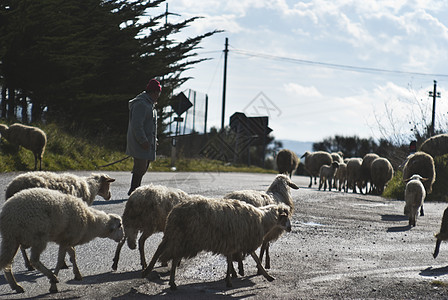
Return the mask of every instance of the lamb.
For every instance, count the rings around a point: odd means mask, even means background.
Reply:
[[[20,245],[31,248],[31,264],[50,279],[50,293],[58,292],[57,286],[58,280],[56,276],[40,262],[40,256],[48,242],[54,242],[60,245],[58,262],[64,259],[65,251],[69,253],[73,268],[75,280],[83,280],[76,263],[74,246],[87,243],[97,237],[113,239],[118,242],[123,238],[123,229],[120,216],[113,214],[108,214],[90,207],[80,199],[74,196],[65,194],[58,191],[41,188],[31,188],[17,193],[5,203],[0,214],[0,231],[2,238],[0,249],[0,269],[4,269],[6,278],[12,289],[19,293],[25,292],[23,288],[16,282],[11,269],[14,257]]]
[[[310,177],[310,182],[308,187],[310,188],[312,185],[312,180],[314,176],[314,183],[317,184],[317,176],[319,176],[320,167],[325,164],[330,165],[333,161],[331,156],[330,153],[323,151],[319,151],[310,153],[308,151],[303,154],[301,158],[305,158],[305,164],[304,166]]]
[[[35,161],[34,170],[37,170],[37,162],[39,159],[39,170],[43,169],[42,168],[42,160],[45,149],[47,142],[47,138],[45,132],[39,128],[31,126],[24,125],[19,123],[15,123],[9,126],[0,123],[0,133],[2,137],[3,137],[11,143],[18,146],[22,146],[27,149],[32,151],[34,156]]]
[[[36,187],[40,187],[55,190],[81,198],[90,206],[93,202],[96,196],[99,195],[106,200],[110,200],[111,196],[110,189],[110,183],[116,180],[105,174],[92,174],[88,177],[80,177],[72,174],[64,173],[57,173],[45,171],[36,171],[34,172],[28,172],[17,176],[9,183],[6,189],[5,198],[7,200],[20,191],[26,189]],[[26,267],[30,270],[34,269],[30,263],[25,250],[21,248]],[[61,267],[62,268],[66,268],[65,262]]]
[[[335,161],[339,163],[339,165],[343,163],[344,163],[343,154],[340,150],[339,152],[332,152],[331,154],[333,162],[335,162]],[[336,188],[338,187],[338,179],[335,175],[333,182],[333,187]]]
[[[374,192],[379,195],[382,194],[386,185],[393,177],[394,171],[392,165],[387,158],[379,157],[372,162],[371,167],[371,183],[374,187],[373,193]]]
[[[157,260],[165,261],[172,260],[169,285],[172,290],[176,290],[175,277],[176,267],[182,258],[193,258],[202,250],[224,255],[227,259],[227,271],[225,280],[228,287],[233,286],[230,278],[232,261],[231,257],[239,253],[250,254],[256,262],[259,269],[268,281],[275,280],[267,273],[254,251],[262,244],[264,236],[272,230],[278,228],[284,230],[291,231],[290,208],[283,203],[258,208],[238,200],[226,199],[200,199],[196,201],[190,201],[181,203],[174,207],[168,217],[163,238],[149,264],[142,274],[144,278],[151,272]]]
[[[435,258],[438,256],[439,252],[440,245],[443,240],[448,240],[448,206],[444,211],[441,224],[440,231],[435,236],[437,240],[436,241],[436,245],[435,250],[433,254],[434,259]]]
[[[298,157],[297,156],[293,151],[287,149],[283,149],[278,152],[276,159],[278,170],[280,174],[287,174],[291,178],[298,165],[299,161]]]
[[[362,185],[365,186],[366,190],[366,194],[372,192],[373,186],[372,188],[371,169],[371,163],[380,156],[374,153],[369,153],[364,156],[362,160],[361,171],[361,177],[363,182]],[[370,189],[368,186],[369,182],[370,184]],[[362,189],[361,192],[362,194]]]
[[[346,163],[340,163],[335,175],[335,182],[339,183],[338,184],[338,190],[341,191],[341,189],[346,192],[347,192],[347,167]]]
[[[138,243],[139,247],[140,258],[142,269],[147,268],[144,251],[145,242],[152,234],[164,231],[166,220],[169,213],[173,207],[182,201],[187,201],[189,195],[180,189],[172,188],[159,185],[146,185],[138,188],[132,193],[128,200],[122,217],[125,237],[117,246],[113,262],[112,269],[117,270],[120,252],[126,240],[130,249],[135,249],[137,236],[141,230],[142,233]]]
[[[427,178],[422,178],[419,174],[414,174],[409,178],[404,181],[407,182],[405,189],[405,201],[404,214],[409,217],[409,226],[416,226],[416,220],[418,211],[420,208],[420,215],[424,216],[423,204],[426,194],[424,186],[422,182],[427,181]]]
[[[353,193],[356,193],[356,187],[357,185],[361,192],[362,188],[362,180],[361,173],[362,159],[360,158],[352,158],[348,160],[347,165],[347,186],[353,189]]]
[[[289,187],[296,189],[300,188],[285,175],[277,175],[276,177],[266,192],[262,192],[253,190],[246,190],[236,191],[229,193],[224,196],[225,199],[236,199],[250,204],[256,207],[260,207],[272,204],[283,203],[289,206],[292,214],[294,210],[294,204],[290,192]],[[269,243],[275,241],[282,235],[284,231],[280,229],[272,230],[265,238],[260,251],[260,260],[262,260],[265,252],[266,252],[265,266],[268,270],[270,266]],[[238,260],[239,264],[239,271],[240,275],[244,275],[241,260]]]
[[[448,134],[440,134],[429,138],[424,141],[420,148],[420,151],[424,152],[430,155],[434,158],[437,156],[440,156],[448,153]]]
[[[324,191],[325,191],[327,187],[327,183],[328,181],[328,185],[329,191],[331,191],[333,179],[337,170],[339,167],[339,163],[335,161],[330,165],[325,165],[321,166],[319,174],[320,174],[319,187],[319,191],[321,188],[323,184],[324,186]]]
[[[403,180],[410,178],[412,175],[417,174],[424,178],[429,179],[423,183],[426,191],[426,194],[430,194],[432,191],[432,186],[436,179],[436,174],[434,161],[431,155],[420,151],[408,156],[406,160],[405,164],[403,168]]]

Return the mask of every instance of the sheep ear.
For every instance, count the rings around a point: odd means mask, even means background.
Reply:
[[[427,181],[430,179],[428,178],[421,178],[420,180],[423,182]]]
[[[412,179],[410,178],[402,180],[407,183],[408,182]]]
[[[107,182],[114,182],[115,180],[115,179],[110,177],[106,175],[103,175],[102,178]]]
[[[289,183],[287,183],[289,187],[293,188],[294,189],[299,189],[299,188],[294,182],[290,181],[287,182]]]

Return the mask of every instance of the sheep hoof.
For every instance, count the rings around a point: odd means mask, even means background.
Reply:
[[[50,293],[57,293],[58,291],[56,284],[54,283],[55,284],[51,284],[51,286],[49,290]]]
[[[177,285],[174,283],[170,283],[170,289],[174,291],[177,290]]]
[[[112,268],[115,272],[117,269],[117,263],[114,262],[112,266]]]
[[[17,284],[14,288],[14,290],[18,293],[24,293],[24,291],[23,287]]]
[[[78,281],[82,281],[83,278],[82,275],[78,274],[76,274],[74,278],[74,280]]]

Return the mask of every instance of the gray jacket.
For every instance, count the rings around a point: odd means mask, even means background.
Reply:
[[[154,161],[156,158],[157,130],[157,113],[154,107],[154,102],[146,92],[142,92],[133,99],[129,101],[129,122],[127,134],[127,141],[126,154],[136,158]],[[146,141],[149,141],[151,147],[147,150],[143,149],[141,145]]]

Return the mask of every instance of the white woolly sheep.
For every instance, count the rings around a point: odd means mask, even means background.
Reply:
[[[434,161],[431,155],[420,151],[408,156],[406,160],[405,164],[403,168],[403,180],[410,178],[412,175],[417,174],[424,178],[429,179],[423,183],[426,191],[426,194],[430,194],[432,191],[432,186],[436,179],[436,174]]]
[[[439,252],[440,245],[442,241],[447,240],[448,240],[448,206],[444,211],[441,223],[440,231],[435,236],[437,240],[436,241],[436,245],[435,250],[433,254],[434,259],[435,258],[438,256]]]
[[[340,163],[335,175],[335,182],[339,183],[338,184],[338,189],[339,191],[343,190],[343,191],[347,192],[347,167],[346,163]]]
[[[182,190],[159,185],[146,185],[138,188],[132,193],[128,200],[122,217],[125,237],[117,246],[113,262],[112,269],[117,270],[120,252],[123,245],[126,241],[130,249],[135,249],[137,236],[140,231],[141,235],[138,243],[139,247],[140,261],[143,269],[147,268],[144,250],[145,242],[152,234],[164,231],[166,220],[168,215],[174,206],[183,201],[187,201],[189,195]]]
[[[332,152],[331,154],[333,162],[338,162],[340,166],[340,164],[344,163],[343,154],[340,150],[339,152]],[[335,176],[333,180],[333,187],[336,188],[337,188],[338,184],[338,178]]]
[[[17,176],[9,183],[6,189],[5,198],[7,200],[21,190],[37,187],[45,188],[55,190],[81,198],[84,201],[90,206],[93,202],[97,194],[107,200],[111,199],[110,187],[110,183],[116,180],[105,174],[92,174],[88,177],[81,177],[73,174],[65,173],[57,173],[45,171],[36,171],[34,172],[28,172]],[[21,250],[26,266],[29,270],[33,270],[25,251],[21,246]],[[65,264],[61,266],[61,268],[68,268]]]
[[[32,151],[34,156],[35,162],[34,170],[37,170],[37,163],[39,159],[39,170],[43,169],[42,168],[42,160],[46,145],[47,139],[45,132],[39,128],[31,126],[24,125],[19,123],[15,123],[9,126],[0,123],[0,132],[1,136],[5,138],[9,142],[14,145],[21,146],[27,149]]]
[[[420,148],[420,151],[424,152],[430,155],[434,158],[437,156],[440,156],[448,153],[448,134],[440,134],[429,138],[424,141]]]
[[[321,188],[323,184],[324,188],[324,192],[325,191],[327,187],[327,182],[328,184],[329,191],[331,191],[332,183],[334,177],[336,172],[339,167],[339,163],[335,161],[330,165],[325,165],[321,166],[319,174],[320,174],[319,185],[319,191]]]
[[[419,174],[414,174],[409,178],[403,181],[407,182],[405,189],[405,200],[404,215],[409,216],[409,226],[416,226],[416,220],[419,209],[420,209],[420,215],[424,216],[423,204],[426,194],[424,186],[422,182],[427,181],[427,178],[422,178]]]
[[[310,153],[308,151],[303,154],[301,158],[305,158],[305,162],[304,167],[305,169],[308,173],[310,177],[310,182],[308,187],[310,188],[312,185],[312,180],[314,176],[314,183],[317,184],[317,178],[319,175],[320,167],[323,165],[330,165],[333,161],[330,153],[323,151],[318,151]]]
[[[225,199],[233,199],[242,201],[250,204],[256,207],[262,207],[271,204],[284,203],[290,207],[291,213],[294,211],[294,205],[289,188],[298,189],[300,188],[285,175],[277,175],[266,192],[251,190],[246,190],[236,191],[229,193],[224,196]],[[268,270],[270,266],[269,244],[277,239],[282,235],[284,231],[280,229],[277,229],[272,231],[266,236],[264,241],[260,250],[260,260],[262,260],[264,253],[266,253],[265,266]],[[241,260],[238,260],[239,264],[239,270],[240,276],[244,274]]]
[[[90,207],[80,199],[70,195],[64,194],[58,191],[41,188],[32,188],[17,193],[5,203],[0,215],[0,230],[2,237],[0,259],[0,269],[4,269],[6,278],[12,289],[19,293],[25,290],[16,282],[11,269],[13,260],[20,245],[31,248],[31,264],[50,279],[50,292],[57,292],[57,272],[54,274],[41,263],[40,256],[48,242],[54,242],[60,245],[58,262],[64,259],[65,252],[69,253],[76,281],[83,279],[76,262],[74,246],[87,243],[97,237],[110,238],[118,242],[123,238],[123,229],[120,216],[113,214],[108,214]]]
[[[299,160],[297,156],[293,151],[287,149],[283,149],[278,152],[276,159],[278,170],[280,174],[287,174],[291,179],[291,177],[298,166]]]
[[[383,194],[384,188],[387,184],[393,177],[394,171],[392,165],[387,158],[379,157],[372,162],[371,167],[371,183],[374,187],[373,192],[379,195]]]
[[[196,201],[190,201],[181,203],[174,207],[168,217],[163,238],[149,264],[142,274],[144,278],[150,273],[159,257],[162,262],[172,260],[170,281],[169,282],[171,289],[176,289],[175,278],[176,267],[182,258],[192,258],[202,251],[207,251],[217,254],[223,254],[227,259],[227,269],[225,281],[228,287],[232,286],[230,275],[231,275],[232,256],[239,253],[250,254],[256,262],[260,271],[268,281],[273,281],[273,277],[269,276],[255,253],[256,249],[262,244],[264,236],[273,229],[278,227],[284,230],[291,231],[290,216],[290,208],[283,203],[257,208],[241,201],[229,199],[200,199]]]
[[[371,163],[380,156],[374,153],[369,153],[364,156],[362,160],[361,171],[362,184],[366,189],[366,194],[372,192],[373,186],[372,188],[371,171]],[[368,185],[368,184],[370,184],[370,189]],[[362,189],[361,192],[362,194]]]
[[[362,192],[362,181],[361,172],[362,158],[350,158],[347,163],[347,186],[353,189],[353,193],[356,193],[356,187],[358,187]]]

